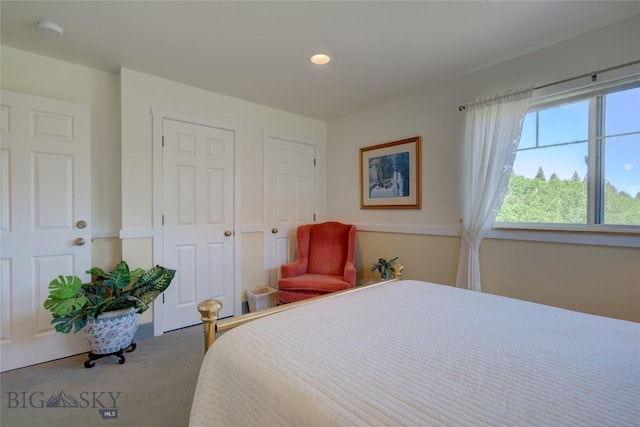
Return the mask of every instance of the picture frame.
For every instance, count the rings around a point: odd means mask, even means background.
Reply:
[[[421,209],[421,179],[420,166],[421,136],[360,148],[360,209]]]

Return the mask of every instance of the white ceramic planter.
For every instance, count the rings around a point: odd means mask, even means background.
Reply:
[[[90,344],[91,350],[94,354],[107,354],[117,352],[126,348],[131,345],[138,327],[138,315],[134,307],[128,309],[120,310],[103,313],[95,319],[88,319],[87,323],[84,329],[85,335]]]

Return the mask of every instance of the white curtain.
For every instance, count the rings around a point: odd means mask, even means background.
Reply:
[[[463,208],[464,219],[457,276],[457,287],[481,291],[479,252],[480,243],[492,227],[506,191],[521,133],[523,120],[533,93],[533,87],[479,100],[466,107],[466,125],[463,167],[463,193],[464,197]]]

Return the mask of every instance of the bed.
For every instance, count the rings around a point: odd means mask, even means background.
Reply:
[[[640,426],[640,324],[586,314],[508,298],[419,281],[405,280],[366,287],[303,305],[247,323],[220,336],[205,355],[194,396],[190,426],[379,426],[442,425],[494,426],[518,425],[553,426]]]

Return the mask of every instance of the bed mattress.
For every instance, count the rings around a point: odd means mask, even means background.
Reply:
[[[205,355],[194,397],[190,422],[191,426],[353,426],[446,425],[489,426],[517,425],[574,426],[640,426],[640,324],[586,314],[508,298],[419,281],[399,281],[378,286],[296,308],[243,325],[222,335]]]

